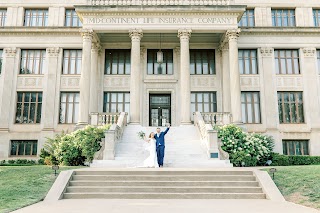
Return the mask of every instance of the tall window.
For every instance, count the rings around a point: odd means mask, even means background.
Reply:
[[[6,19],[6,15],[7,11],[6,9],[0,9],[0,27],[5,26]]]
[[[116,50],[106,50],[106,62],[105,74],[117,74],[122,75],[120,74],[125,74],[129,75],[130,73],[131,66],[130,61],[131,57],[130,55],[131,51],[130,50],[126,50],[118,49]]]
[[[283,140],[283,154],[286,155],[309,155],[309,141],[307,140]]]
[[[59,123],[65,123],[63,124],[70,123],[68,124],[76,123],[78,122],[79,108],[80,96],[79,92],[63,92],[61,93],[60,102],[60,110]]]
[[[2,67],[3,53],[3,52],[2,48],[1,50],[0,48],[0,73],[1,75]]]
[[[12,140],[11,143],[11,150],[10,155],[13,156],[36,156],[37,154],[37,148],[38,142],[35,140]]]
[[[318,71],[319,76],[320,74],[320,50],[317,50],[317,57]]]
[[[255,26],[255,22],[254,9],[249,9],[245,11],[238,25],[241,27],[253,27]]]
[[[293,27],[296,25],[295,20],[295,10],[293,9],[272,9],[272,26],[279,27]]]
[[[261,123],[260,108],[260,101],[259,92],[241,92],[241,96],[242,114],[242,121],[245,123]]]
[[[255,50],[239,50],[239,66],[240,74],[258,74],[257,55],[257,51]]]
[[[110,113],[121,112],[128,112],[129,114],[130,100],[130,93],[128,92],[105,92],[104,95],[104,100],[103,111],[106,112]]]
[[[192,49],[190,51],[190,74],[195,74],[199,75],[204,74],[215,74],[215,51],[213,50],[204,50],[196,49],[198,50]]]
[[[314,25],[315,26],[320,27],[320,9],[314,9],[313,11]]]
[[[48,10],[46,9],[26,9],[25,12],[24,26],[35,27],[39,27],[48,26]]]
[[[171,49],[169,50],[161,50],[163,53],[163,63],[161,64],[157,63],[157,52],[160,50],[148,50],[147,55],[147,70],[148,74],[173,74],[173,50]]]
[[[36,123],[40,123],[41,119],[42,101],[42,92],[18,92],[17,96],[18,96],[17,100],[16,117],[16,123],[21,123],[19,124],[25,123],[29,124]]]
[[[198,112],[217,112],[217,103],[216,92],[192,92],[191,95],[191,113]]]
[[[275,62],[276,74],[300,74],[299,61],[299,55],[298,50],[275,50]]]
[[[64,50],[63,53],[63,69],[62,74],[81,74],[82,55],[82,50]]]
[[[45,57],[46,51],[44,50],[22,50],[21,55],[20,74],[43,74],[44,67],[45,63]]]
[[[278,92],[278,101],[279,119],[280,123],[304,123],[304,119],[303,98],[303,93],[301,92]]]
[[[65,16],[65,26],[70,27],[80,27],[82,26],[82,22],[81,24],[80,20],[77,15],[76,11],[73,9],[66,9]]]

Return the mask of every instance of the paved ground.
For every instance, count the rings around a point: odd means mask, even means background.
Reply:
[[[276,202],[268,200],[106,200],[100,199],[102,200],[62,200],[54,202],[43,202],[15,211],[17,213],[83,213],[87,212],[92,213],[100,212],[115,213],[191,213],[266,213],[320,213],[320,211],[287,202]]]

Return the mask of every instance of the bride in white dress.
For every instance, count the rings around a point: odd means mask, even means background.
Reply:
[[[157,159],[156,148],[156,141],[154,137],[155,133],[151,132],[149,136],[149,138],[145,138],[145,141],[149,144],[144,148],[150,153],[148,158],[145,159],[143,163],[143,167],[154,168],[160,167],[158,165]]]

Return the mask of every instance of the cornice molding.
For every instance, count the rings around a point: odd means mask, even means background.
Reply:
[[[0,35],[5,36],[22,36],[29,35],[27,36],[37,35],[37,36],[41,35],[46,36],[50,35],[55,36],[79,36],[79,28],[62,28],[52,27],[38,28],[18,27],[2,27],[4,28],[0,28]]]
[[[312,35],[319,36],[320,34],[320,28],[310,27],[301,27],[287,28],[267,27],[254,27],[252,28],[241,28],[241,35],[260,35],[265,36],[276,35],[274,36],[281,35],[300,36]]]

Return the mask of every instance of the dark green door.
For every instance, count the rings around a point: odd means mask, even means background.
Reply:
[[[150,94],[150,98],[149,102],[150,104],[149,117],[149,125],[152,126],[166,126],[167,123],[171,123],[171,95],[167,94]]]

